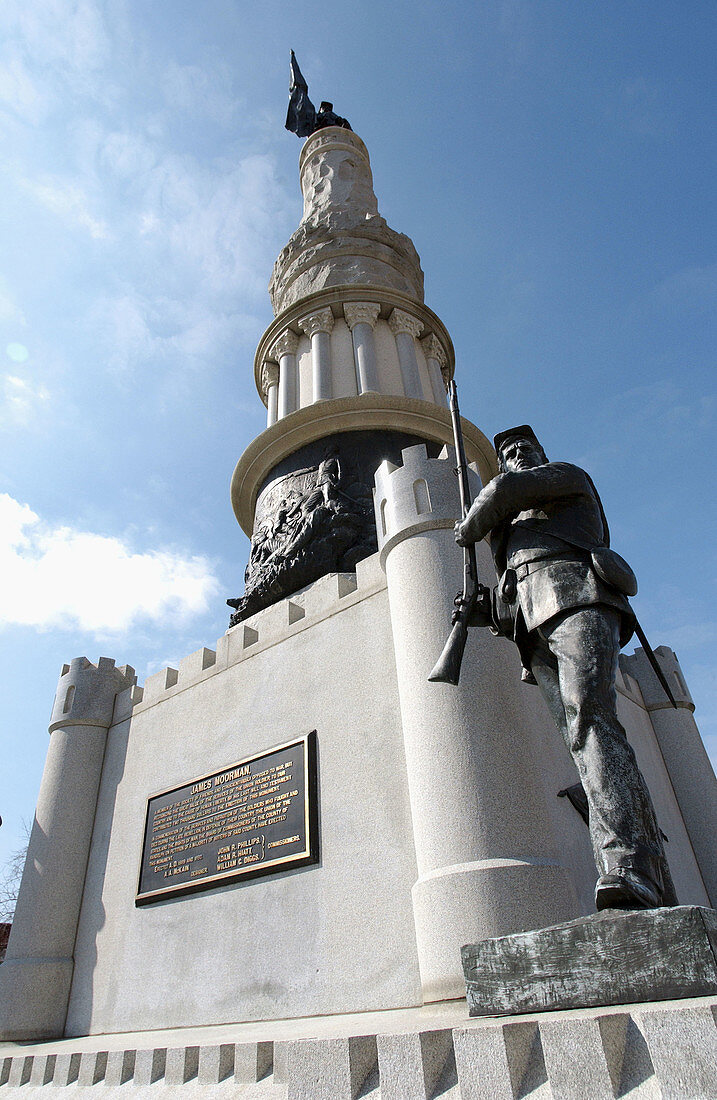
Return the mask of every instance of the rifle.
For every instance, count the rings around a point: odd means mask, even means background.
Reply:
[[[463,588],[454,599],[454,609],[451,620],[452,628],[441,655],[428,678],[431,682],[439,682],[457,685],[471,617],[477,608],[490,615],[490,589],[478,581],[475,545],[464,546],[464,579]],[[468,469],[460,420],[460,416],[455,381],[449,383],[449,401],[458,466],[455,471],[459,478],[459,485],[462,519],[466,517],[472,503],[468,475]]]

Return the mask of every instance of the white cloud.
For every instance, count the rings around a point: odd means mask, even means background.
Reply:
[[[30,74],[22,58],[13,55],[0,68],[0,103],[24,121],[36,125],[44,119],[49,105],[49,97]]]
[[[100,143],[99,154],[101,162],[111,172],[131,186],[138,180],[146,179],[149,173],[159,159],[159,152],[155,143],[140,133],[120,131],[113,131],[103,136],[97,133],[96,138]]]
[[[115,371],[160,367],[151,379],[162,380],[161,368],[170,364],[176,389],[177,374],[224,363],[240,344],[254,341],[267,311],[266,278],[274,257],[293,229],[300,204],[295,185],[285,183],[256,121],[236,94],[236,73],[219,58],[185,66],[168,57],[160,62],[148,50],[142,22],[127,5],[90,0],[5,0],[0,6],[0,108],[4,91],[16,117],[4,119],[17,133],[13,156],[2,171],[21,211],[29,210],[29,223],[36,215],[34,203],[51,212],[71,241],[52,241],[64,249],[46,266],[44,292],[50,304],[68,291],[55,285],[66,264],[82,297],[83,339],[94,342],[93,356]],[[40,127],[55,115],[61,120],[62,148],[57,150],[53,134],[43,142]],[[23,319],[0,283],[0,319]],[[6,405],[19,414],[22,396],[6,387]],[[208,130],[217,135],[215,157],[206,156]],[[87,237],[102,247],[86,251]],[[6,339],[23,339],[23,333],[8,332]]]
[[[41,406],[47,404],[50,398],[49,392],[44,385],[32,383],[27,379],[8,374],[2,378],[3,390],[2,412],[5,418],[10,420],[17,424],[28,425]]]
[[[196,279],[205,295],[248,293],[256,295],[265,293],[268,241],[274,241],[277,224],[289,223],[289,211],[295,207],[278,181],[273,157],[261,154],[247,156],[234,165],[201,164],[196,158],[165,152],[154,156],[154,163],[143,172],[135,172],[129,184],[136,196],[132,209],[138,212],[137,232],[149,242],[155,241],[164,252],[170,267]],[[148,167],[152,159],[147,146],[138,139],[124,142],[120,152],[114,134],[110,143],[110,162],[118,173],[125,171],[127,165],[143,163]]]
[[[87,230],[94,239],[105,239],[110,235],[106,223],[92,215],[88,209],[89,200],[83,189],[76,183],[55,178],[39,182],[24,180],[26,188],[48,209],[62,218]]]
[[[104,19],[99,4],[92,0],[28,0],[3,0],[3,22],[6,34],[23,45],[36,65],[59,69],[75,74],[89,74],[100,68],[108,58],[110,46]]]
[[[226,65],[215,65],[210,72],[196,65],[181,65],[171,60],[165,68],[161,78],[166,101],[171,110],[176,114],[204,117],[226,126],[234,120],[243,104],[231,91],[231,75]]]
[[[26,325],[26,320],[23,312],[17,303],[9,288],[7,279],[0,275],[0,322],[14,324],[23,327]]]
[[[0,494],[0,624],[24,624],[41,629],[72,626],[99,636],[124,633],[136,623],[148,620],[183,623],[206,611],[220,586],[207,559],[161,549],[138,554],[118,538],[43,523],[36,513],[7,494]]]
[[[124,372],[139,369],[150,359],[157,363],[171,364],[175,392],[184,372],[192,372],[197,360],[204,364],[210,362],[226,348],[251,339],[257,332],[257,320],[251,316],[234,310],[225,313],[200,301],[141,294],[129,287],[122,295],[98,299],[91,315],[91,323],[98,337],[106,347],[104,361],[111,370]]]
[[[100,4],[95,0],[4,0],[0,8],[0,101],[18,117],[35,127],[62,108],[67,96],[107,104],[117,98],[119,90],[107,76],[108,62],[112,61],[111,34]],[[115,31],[113,46],[116,53],[117,27]]]

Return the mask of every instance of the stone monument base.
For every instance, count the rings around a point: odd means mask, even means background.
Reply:
[[[343,1100],[537,1100],[605,1100],[616,1097],[700,1100],[717,1096],[717,997],[511,1017],[468,1019],[463,999],[417,1008],[158,1031],[96,1035],[38,1043],[0,1043],[0,1100],[66,1100],[80,1085],[82,1096],[113,1100]]]
[[[698,906],[677,907],[634,911],[610,910],[556,926],[486,940],[461,948],[470,1016],[503,1015],[697,997],[717,993],[717,911]]]

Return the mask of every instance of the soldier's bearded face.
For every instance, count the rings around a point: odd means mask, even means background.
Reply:
[[[509,440],[501,449],[501,458],[506,471],[513,472],[536,467],[542,465],[545,461],[543,455],[532,440],[517,437]]]

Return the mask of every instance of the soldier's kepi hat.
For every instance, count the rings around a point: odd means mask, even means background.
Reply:
[[[496,453],[499,454],[502,447],[507,441],[513,438],[529,439],[533,442],[542,450],[542,445],[530,425],[524,424],[500,432],[494,436],[494,445]]]

